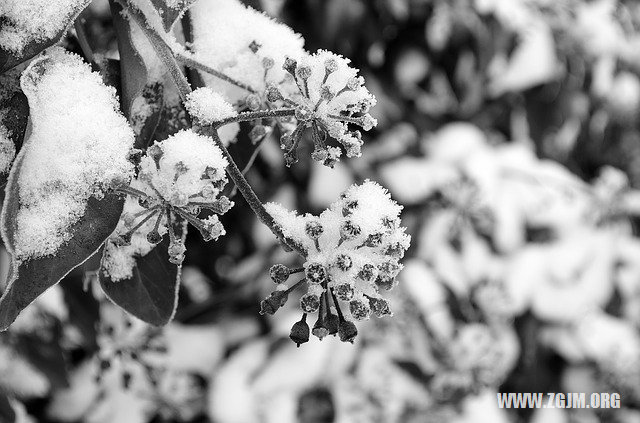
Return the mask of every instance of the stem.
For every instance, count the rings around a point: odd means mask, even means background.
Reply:
[[[125,4],[130,15],[145,34],[158,56],[167,68],[172,78],[178,89],[182,101],[185,102],[192,90],[173,54],[171,47],[167,43],[163,36],[162,36],[149,25],[145,16],[140,10],[135,7],[131,7],[127,4]]]
[[[82,22],[81,18],[78,18],[74,23],[74,28],[76,32],[76,37],[78,41],[82,51],[86,59],[91,63],[95,63],[93,52],[88,41],[88,38]]]
[[[250,121],[258,119],[271,118],[292,116],[295,114],[295,110],[291,108],[280,108],[282,109],[262,110],[247,112],[243,112],[236,115],[237,116],[230,117],[214,123],[213,125],[216,129],[220,127],[230,123],[239,122]]]
[[[251,93],[257,93],[257,91],[249,85],[236,80],[233,78],[205,64],[194,59],[194,58],[179,52],[175,52],[174,55],[175,59],[186,66],[190,68],[200,70],[207,73],[212,75],[220,79],[245,90]]]
[[[297,252],[304,257],[306,256],[306,251],[294,241],[286,237],[271,215],[266,210],[263,205],[245,178],[219,137],[216,129],[214,129],[211,134],[216,145],[218,146],[229,163],[227,167],[227,173],[260,221],[267,226],[278,239],[287,246]]]

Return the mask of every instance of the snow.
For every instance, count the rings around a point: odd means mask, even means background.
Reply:
[[[0,4],[0,15],[9,23],[0,26],[0,48],[10,51],[15,55],[20,55],[26,46],[33,41],[41,42],[53,38],[59,33],[63,31],[68,23],[91,1],[87,0],[49,0],[45,1],[35,0],[3,0]]]
[[[127,157],[134,140],[134,135],[126,120],[118,111],[119,105],[114,88],[105,86],[100,75],[91,71],[91,67],[76,55],[55,48],[49,54],[34,61],[25,71],[21,79],[21,87],[29,101],[33,130],[21,152],[22,164],[18,179],[20,206],[17,218],[17,227],[15,255],[20,260],[53,254],[73,235],[67,230],[83,216],[89,196],[100,198],[113,180],[128,178],[134,169]]]
[[[11,135],[8,129],[4,125],[0,124],[0,174],[7,173],[10,169],[12,163],[16,153],[15,145],[10,136]]]
[[[199,123],[205,125],[210,125],[216,122],[229,118],[237,116],[237,113],[231,104],[226,101],[224,97],[220,94],[207,87],[203,87],[195,90],[188,95],[185,105],[190,115],[198,119]]]
[[[244,6],[239,0],[198,0],[191,10],[194,39],[193,49],[198,60],[221,72],[258,90],[264,89],[267,83],[280,83],[286,74],[282,67],[285,56],[297,57],[303,53],[303,39],[288,27],[251,8]],[[227,95],[232,102],[243,100],[248,93],[211,75],[202,72],[203,78],[208,86],[216,91]],[[262,63],[263,58],[273,59],[275,65],[265,73]],[[253,41],[260,46],[256,53],[249,48]]]

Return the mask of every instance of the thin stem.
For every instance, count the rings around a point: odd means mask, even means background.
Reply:
[[[246,176],[247,173],[253,165],[260,151],[260,149],[266,137],[261,140],[258,143],[252,153],[247,163],[242,170],[242,174]],[[233,190],[229,193],[229,198],[233,198],[235,195],[237,191],[237,186],[234,185],[234,186]]]
[[[125,3],[129,14],[145,34],[156,52],[158,56],[167,68],[172,78],[178,89],[182,101],[185,102],[192,90],[188,82],[174,56],[171,48],[163,37],[148,24],[147,19],[143,13],[135,7],[131,7]]]
[[[74,28],[76,33],[76,37],[80,45],[82,51],[86,59],[91,63],[95,63],[93,52],[90,46],[86,32],[84,28],[83,19],[79,18],[74,22]]]
[[[262,110],[247,112],[243,112],[236,115],[214,123],[214,127],[218,128],[227,124],[237,122],[251,121],[256,119],[273,118],[291,116],[295,115],[295,110],[292,108],[280,108],[282,109]]]
[[[260,221],[268,227],[277,238],[287,246],[297,252],[304,257],[306,256],[306,251],[294,241],[286,237],[279,226],[268,212],[251,187],[236,164],[232,157],[220,139],[216,130],[214,129],[211,134],[216,145],[218,146],[229,163],[227,167],[227,173]]]
[[[216,77],[233,85],[243,89],[251,93],[257,93],[257,90],[249,85],[236,80],[220,71],[217,70],[205,64],[194,59],[194,58],[179,52],[174,52],[174,56],[177,61],[181,63],[190,68],[200,70]]]

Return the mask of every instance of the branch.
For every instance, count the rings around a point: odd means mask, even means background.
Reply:
[[[188,67],[202,71],[210,74],[220,79],[245,90],[251,93],[257,93],[257,91],[249,85],[236,80],[229,76],[198,61],[187,55],[183,54],[179,52],[174,52],[174,57],[181,63]]]
[[[261,110],[248,112],[244,112],[240,113],[235,116],[216,122],[213,125],[216,129],[229,123],[249,121],[266,118],[271,118],[291,116],[295,115],[295,110],[291,108],[281,108],[283,109]]]
[[[283,244],[299,253],[301,256],[306,257],[307,252],[297,243],[284,235],[280,227],[266,210],[261,202],[245,178],[219,137],[216,129],[212,128],[211,135],[216,145],[218,146],[229,163],[227,168],[227,172],[234,183],[260,221],[268,227],[271,231]]]

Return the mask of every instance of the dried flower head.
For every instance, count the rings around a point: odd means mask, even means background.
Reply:
[[[176,235],[175,228],[181,222],[186,222],[198,229],[205,241],[215,240],[226,232],[217,215],[226,213],[234,204],[220,193],[227,181],[225,171],[227,163],[220,150],[208,139],[189,130],[184,130],[161,142],[157,142],[148,148],[145,155],[140,160],[138,176],[130,185],[117,186],[115,190],[128,196],[116,234],[107,246],[103,267],[113,281],[131,278],[136,256],[144,256],[163,240],[165,235],[169,235],[169,261],[178,265],[182,263],[186,249],[181,234]],[[197,217],[203,209],[213,213],[205,218]]]
[[[300,298],[300,307],[304,313],[319,313],[311,332],[320,339],[330,334],[337,334],[342,341],[352,342],[357,332],[356,328],[349,320],[366,320],[372,315],[379,317],[392,315],[389,304],[381,295],[396,285],[396,277],[402,268],[400,261],[409,245],[411,239],[400,225],[399,216],[402,207],[392,200],[388,192],[377,183],[368,180],[360,185],[353,185],[340,198],[319,216],[306,215],[302,216],[290,211],[275,203],[265,205],[268,211],[282,228],[285,236],[302,246],[305,252],[304,279],[286,289],[287,294],[306,281],[307,292]]]

